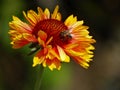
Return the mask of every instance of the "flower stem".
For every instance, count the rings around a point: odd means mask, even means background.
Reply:
[[[44,69],[45,68],[41,65],[38,65],[37,70],[37,76],[35,85],[34,90],[40,90],[41,84],[42,76]]]

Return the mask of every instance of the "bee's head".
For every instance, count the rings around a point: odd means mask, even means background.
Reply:
[[[67,42],[72,39],[72,37],[69,31],[70,30],[65,30],[61,31],[59,35],[60,39],[64,42]]]

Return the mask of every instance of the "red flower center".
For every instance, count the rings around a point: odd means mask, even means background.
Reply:
[[[68,43],[65,41],[68,41],[71,37],[69,33],[68,27],[66,26],[65,25],[63,22],[53,19],[45,19],[47,20],[43,20],[38,23],[34,28],[33,33],[37,38],[39,36],[37,35],[39,30],[42,30],[47,33],[48,37],[47,36],[48,40],[52,35],[53,39],[51,43],[53,45],[57,45],[55,44],[62,45],[65,43]]]

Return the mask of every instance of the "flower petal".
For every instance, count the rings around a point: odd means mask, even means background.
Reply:
[[[60,60],[60,58],[57,52],[52,48],[53,49],[49,50],[49,54],[50,53],[59,60]]]
[[[46,41],[47,37],[47,35],[44,31],[40,30],[39,29],[38,36],[41,40]]]
[[[13,30],[10,32],[9,33],[11,34],[11,38],[12,42],[11,43],[13,46],[13,48],[20,48],[24,46],[30,42],[36,42],[37,40],[35,37],[28,33],[23,33],[21,34]]]
[[[33,65],[31,66],[35,67],[37,64],[41,64],[44,60],[45,58],[46,57],[42,56],[40,58],[35,56],[33,59]]]
[[[37,7],[38,13],[38,15],[42,21],[44,19],[43,16],[44,18],[44,13],[42,9],[39,7]]]
[[[38,23],[40,19],[39,18],[37,14],[32,10],[29,10],[27,13],[27,15],[23,10],[23,14],[28,21],[29,21],[32,26],[33,26],[37,25],[35,24]]]
[[[64,22],[66,26],[70,27],[71,26],[76,22],[77,22],[77,17],[73,17],[73,15],[71,15],[64,21],[66,22]]]
[[[46,17],[46,19],[49,19],[50,17],[50,13],[49,9],[46,8],[44,12],[44,13]]]
[[[57,44],[57,48],[60,56],[61,61],[65,62],[69,62],[70,61],[70,57],[67,55],[66,54],[63,49],[59,46]]]
[[[13,29],[21,33],[31,33],[32,32],[32,28],[27,24],[21,21],[18,17],[14,16],[13,17],[13,21],[11,22],[9,22],[9,26]]]
[[[77,27],[82,25],[84,23],[82,19],[81,21],[78,21],[74,23],[71,27],[72,29],[77,28]]]
[[[57,5],[54,10],[52,16],[51,14],[51,19],[56,19],[59,7],[58,5]]]
[[[62,17],[60,13],[57,13],[56,20],[59,20],[60,21]]]
[[[39,58],[38,57],[34,57],[33,60],[33,65],[31,66],[35,67],[38,63],[39,65]]]
[[[53,39],[53,37],[50,37],[46,43],[47,46]]]
[[[80,63],[80,64],[83,68],[88,69],[89,65],[88,63],[84,62]]]
[[[53,60],[51,65],[47,66],[49,67],[49,69],[53,71],[53,69],[58,69],[59,71],[61,67],[60,63],[61,62],[57,60]]]
[[[43,46],[44,48],[45,46],[45,41],[43,41],[39,36],[38,39],[39,44]]]

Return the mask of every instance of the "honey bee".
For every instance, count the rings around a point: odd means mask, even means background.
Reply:
[[[70,34],[69,30],[65,30],[61,32],[60,32],[59,36],[60,38],[63,42],[67,42],[72,39],[72,35]]]

